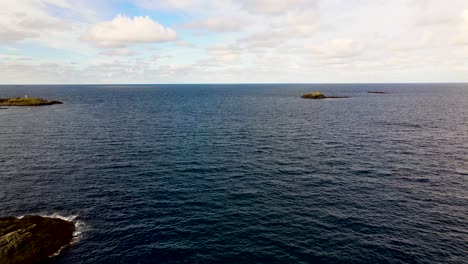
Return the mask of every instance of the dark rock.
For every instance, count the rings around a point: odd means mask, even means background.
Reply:
[[[340,96],[325,96],[323,93],[319,92],[313,92],[305,94],[300,98],[309,99],[323,99],[332,98],[330,99],[339,98],[348,98],[350,97]]]
[[[75,225],[71,222],[66,221],[61,219],[37,216],[25,216],[21,218],[9,217],[0,218],[0,263],[5,264],[29,264],[38,263],[47,259],[65,246],[71,243],[75,229]]]
[[[369,91],[366,93],[375,94],[389,94],[387,92],[379,91]]]
[[[333,99],[346,98],[350,98],[347,96],[326,96],[326,99]]]

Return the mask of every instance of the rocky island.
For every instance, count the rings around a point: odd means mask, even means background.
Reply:
[[[389,94],[387,92],[379,91],[369,91],[366,93],[375,94]]]
[[[75,229],[74,223],[62,219],[37,216],[25,216],[21,218],[11,217],[0,217],[0,263],[5,264],[32,264],[42,262],[58,252],[65,246],[71,243]]]
[[[3,106],[40,106],[45,105],[62,104],[62,102],[54,100],[48,100],[40,98],[30,98],[27,97],[23,98],[0,98],[0,107]]]
[[[324,94],[320,92],[313,92],[305,94],[300,98],[309,99],[323,99],[332,98],[330,99],[339,98],[348,98],[350,97],[342,96],[327,96]]]

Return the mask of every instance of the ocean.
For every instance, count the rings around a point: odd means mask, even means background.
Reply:
[[[79,233],[74,244],[49,260],[49,264],[155,263],[468,263],[468,84],[252,84],[200,85],[134,85],[0,86],[0,97],[25,95],[63,101],[64,105],[0,109],[0,216],[34,214],[70,217],[78,224]],[[346,99],[307,100],[299,98],[303,93],[321,91],[328,95],[350,96]],[[366,91],[384,91],[390,94],[370,94]]]

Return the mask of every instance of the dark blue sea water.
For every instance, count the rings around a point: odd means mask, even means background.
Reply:
[[[75,216],[81,232],[76,243],[48,262],[55,264],[140,263],[468,263],[468,84],[448,84],[248,85],[183,85],[35,86],[0,86],[0,97],[29,95],[61,100],[65,104],[32,108],[10,108],[0,110],[0,215],[19,215],[31,214]],[[349,99],[307,100],[298,98],[304,93],[317,90],[333,95],[347,95]],[[388,95],[368,94],[368,90],[387,91]]]

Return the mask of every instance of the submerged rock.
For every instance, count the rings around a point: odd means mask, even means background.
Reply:
[[[326,95],[320,92],[312,92],[310,93],[305,94],[300,98],[309,99],[319,99],[336,98],[348,98],[350,97],[340,96],[324,96]]]
[[[71,222],[56,218],[43,217],[39,216],[25,216],[21,218],[9,217],[0,218],[0,263],[5,264],[29,264],[38,263],[47,259],[56,253],[65,246],[71,243],[75,229],[75,225]]]
[[[45,105],[62,104],[62,102],[54,100],[47,100],[40,98],[0,98],[0,106],[38,106]]]

